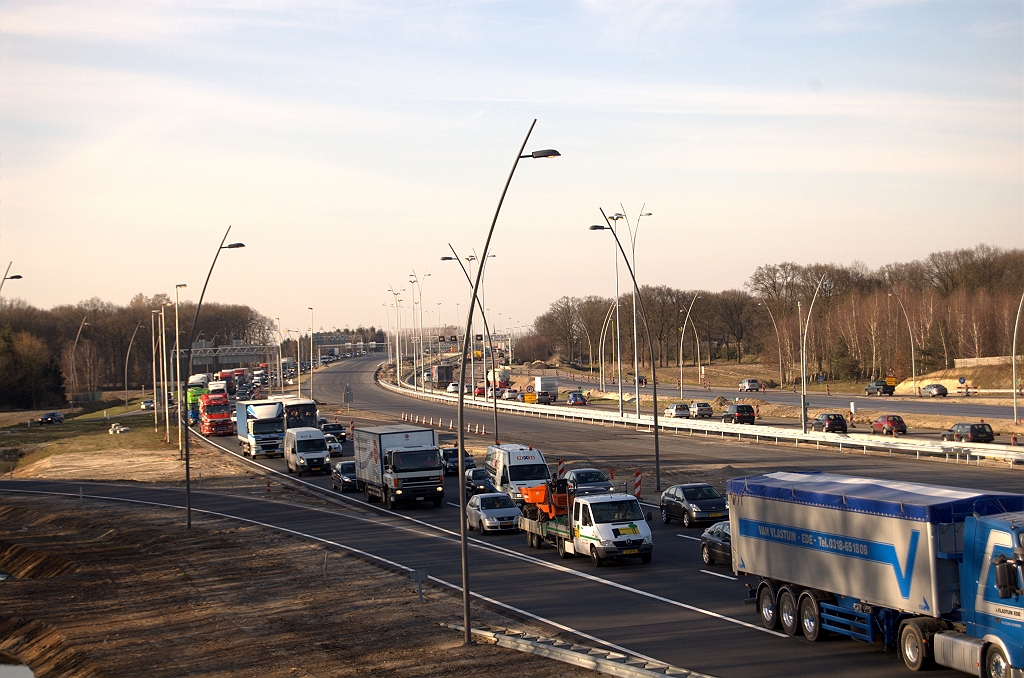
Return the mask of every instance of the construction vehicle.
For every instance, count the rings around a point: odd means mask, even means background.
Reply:
[[[600,567],[607,559],[639,558],[643,564],[651,563],[653,552],[653,540],[648,523],[651,519],[650,513],[644,514],[637,498],[628,494],[620,494],[572,492],[565,478],[558,478],[540,485],[520,488],[524,502],[519,520],[519,528],[526,533],[528,546],[538,549],[546,543],[553,544],[561,558],[568,558],[578,555],[589,557],[595,566]]]

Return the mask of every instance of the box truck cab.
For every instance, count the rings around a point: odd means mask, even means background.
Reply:
[[[436,441],[436,432],[432,429],[403,424],[353,429],[353,437],[356,466],[357,488],[363,490],[368,502],[382,501],[392,510],[400,503],[431,501],[436,506],[442,506],[444,494],[444,462]]]
[[[238,440],[243,453],[255,458],[258,453],[270,457],[283,454],[283,441],[285,432],[284,421],[284,408],[282,402],[273,400],[254,400],[252,401],[237,401],[236,406],[236,423]]]
[[[522,488],[545,484],[551,477],[547,464],[541,451],[530,446],[518,444],[489,445],[486,457],[485,466],[495,487],[500,492],[507,493],[518,505],[523,503]]]
[[[302,428],[288,429],[285,434],[284,455],[288,473],[297,473],[301,476],[305,472],[317,472],[326,474],[330,473],[330,456],[324,434],[318,428]]]

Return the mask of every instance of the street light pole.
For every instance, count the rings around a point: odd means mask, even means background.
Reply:
[[[474,305],[480,285],[482,269],[478,268],[471,295],[465,335],[462,343],[460,367],[460,379],[458,399],[458,471],[459,483],[464,482],[465,472],[464,384]],[[464,629],[464,644],[472,644],[468,555],[468,540],[466,520],[466,496],[464,492],[459,491],[460,535]],[[499,199],[484,245],[483,256],[487,255],[500,210],[520,159],[525,158],[557,157],[559,153],[551,149],[538,151],[526,155],[522,154],[536,123],[535,118],[518,152]]]
[[[140,321],[135,329],[132,336],[126,353],[124,374],[125,394],[125,406],[127,409],[128,403],[128,367],[131,349],[138,330],[141,327],[142,321]]]
[[[179,458],[183,457],[183,438],[181,422],[182,418],[180,415],[181,411],[181,363],[179,339],[180,337],[179,316],[178,312],[179,308],[179,289],[188,286],[185,284],[175,284],[175,345],[174,349],[176,373],[176,399],[179,416],[177,417],[178,423],[178,436]]]
[[[402,359],[400,345],[400,294],[405,291],[403,288],[397,292],[390,286],[389,291],[393,294],[395,302],[396,314],[395,351],[395,380],[396,386],[401,386],[401,373]]]
[[[801,356],[801,421],[802,433],[807,433],[806,372],[806,351],[807,337],[814,304],[825,278],[824,274],[819,281],[809,307],[806,320],[803,324],[803,330]],[[798,301],[798,316],[800,305]]]
[[[916,384],[916,368],[913,332],[912,326],[909,317],[901,299],[893,290],[888,295],[896,298],[905,316],[908,326],[908,331],[910,336],[912,371],[912,377],[913,391],[914,395],[920,397]]]
[[[660,476],[660,456],[656,369],[654,360],[653,341],[642,296],[639,296],[640,308],[644,320],[650,353],[652,357],[651,365],[652,371],[653,422],[656,483],[656,491],[660,493],[661,489]],[[634,288],[639,289],[633,270],[614,229],[609,219],[601,208],[601,213],[606,222],[607,226],[597,225],[590,226],[590,230],[609,230],[612,234],[633,281]]]
[[[22,276],[17,274],[10,277],[8,274],[13,263],[13,261],[10,261],[2,279],[0,277],[0,292],[2,292],[2,288],[5,281],[9,279],[14,280],[18,279],[22,279]]]
[[[195,335],[196,326],[202,303],[211,275],[221,251],[225,249],[233,249],[245,247],[243,243],[236,242],[228,245],[224,244],[232,226],[229,226],[216,252],[205,280],[195,311],[187,345],[188,357],[188,373],[192,374],[193,364],[192,347]],[[185,470],[186,488],[186,501],[187,529],[191,529],[190,462],[190,448],[189,429],[186,422],[184,429]],[[182,411],[179,407],[179,417]]]
[[[308,307],[310,314],[310,375],[309,382],[310,400],[314,400],[314,392],[313,388],[314,380],[314,363],[313,363],[314,339],[313,307]]]
[[[1024,307],[1024,295],[1023,293],[1019,304],[1015,322],[1012,349],[1012,378],[1013,398],[1014,420],[1015,425],[1019,422],[1017,400],[1018,391],[1016,361],[1017,353],[1017,341],[1018,327],[1020,323],[1021,312]]]
[[[160,310],[151,310],[151,363],[153,375],[153,393],[154,433],[158,432],[158,426],[157,387],[157,355],[156,316]]]
[[[777,338],[777,343],[779,359],[780,381],[780,389],[784,384],[783,361],[782,357],[780,333],[772,312],[769,305],[765,302],[758,302],[758,306],[764,306],[768,312],[773,324]]]
[[[680,387],[680,399],[682,402],[683,396],[683,346],[684,342],[686,325],[690,318],[690,313],[694,304],[697,299],[703,299],[703,297],[695,293],[695,294],[688,307],[681,331],[680,345],[679,347],[678,358],[680,369],[680,375],[679,379]]]
[[[75,365],[75,354],[78,341],[84,326],[90,324],[86,322],[87,315],[83,317],[77,332],[71,356],[71,368],[72,372],[71,379],[72,386],[71,401],[71,407],[70,418],[73,419],[74,415],[74,402],[75,390],[77,386],[77,373]]]
[[[161,341],[162,345],[161,354],[161,365],[163,389],[162,394],[163,406],[165,417],[165,431],[164,442],[169,444],[170,440],[169,429],[169,408],[168,387],[171,376],[169,372],[166,331],[166,316],[165,311],[170,302],[166,302],[161,305],[160,323],[161,327]]]
[[[278,379],[278,389],[281,395],[285,394],[284,393],[283,357],[282,359],[283,347],[283,341],[284,341],[280,317],[276,319],[278,326],[279,341],[278,348],[278,359],[279,364]]]

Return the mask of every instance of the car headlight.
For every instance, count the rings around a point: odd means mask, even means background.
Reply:
[[[727,511],[730,507],[730,505],[728,501],[725,504],[725,508]]]
[[[303,458],[299,457],[298,459],[298,463],[302,465],[304,465],[306,464],[306,460]]]
[[[653,543],[651,537],[645,537],[643,543],[644,545],[648,545]]]
[[[487,524],[496,524],[499,522],[497,519],[489,517],[484,517],[483,521]]]
[[[517,491],[513,493],[513,498],[519,499],[522,498],[522,494],[519,492]]]
[[[330,456],[328,455],[326,456],[325,457],[325,463],[329,463],[330,461]]]
[[[601,539],[599,543],[600,543],[601,546],[611,546],[613,545],[613,541],[608,539]]]

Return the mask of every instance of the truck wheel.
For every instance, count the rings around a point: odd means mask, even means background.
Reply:
[[[526,538],[527,544],[529,548],[535,548],[533,538],[534,535],[530,532],[526,532]]]
[[[596,567],[601,567],[605,561],[600,556],[598,552],[597,548],[592,545],[591,548],[590,553],[592,564]]]
[[[714,564],[714,559],[711,554],[710,550],[707,544],[703,544],[701,549],[702,555],[702,559],[705,564],[709,566]]]
[[[810,641],[814,642],[822,639],[825,634],[821,627],[821,619],[820,608],[817,600],[812,595],[805,595],[800,602],[799,608],[800,618],[800,623],[805,637]]]
[[[905,624],[902,629],[899,642],[900,653],[907,667],[913,671],[919,671],[925,668],[928,662],[925,656],[925,646],[924,635],[919,625],[912,621]],[[986,659],[986,667],[990,666],[987,654]]]
[[[668,513],[666,508],[662,507],[661,510],[661,520],[664,524],[668,524],[671,522],[671,518]]]
[[[1002,649],[997,645],[991,644],[986,651],[984,675],[988,678],[1005,678],[1010,675],[1010,666]]]
[[[782,591],[779,597],[778,610],[780,620],[783,632],[790,636],[795,636],[800,630],[799,618],[796,600],[791,590],[787,588]]]
[[[567,559],[571,557],[572,554],[568,553],[565,546],[565,540],[558,537],[557,542],[557,549],[559,557],[563,559]]]
[[[776,605],[772,590],[769,586],[765,585],[761,589],[758,594],[758,608],[763,626],[769,630],[773,630],[777,628],[779,623]]]
[[[291,466],[291,465],[286,462],[286,467],[287,473],[291,474],[294,472]]]

